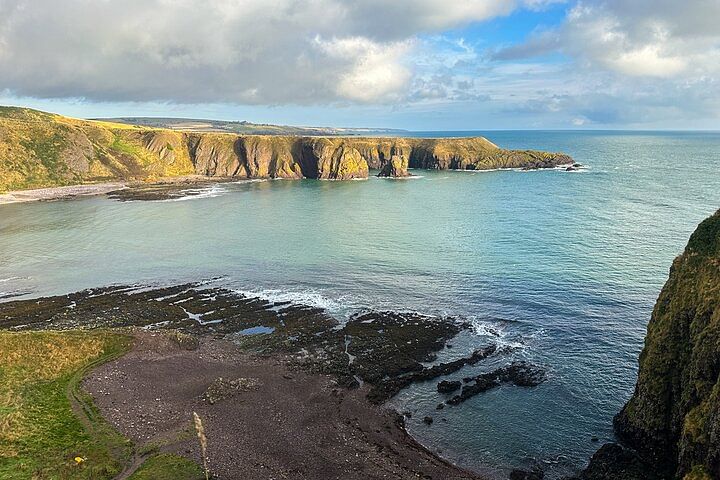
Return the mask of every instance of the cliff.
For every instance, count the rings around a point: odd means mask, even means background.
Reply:
[[[689,480],[720,479],[720,210],[699,225],[691,237],[683,254],[676,258],[670,270],[669,279],[661,291],[650,320],[644,348],[640,356],[638,381],[633,396],[614,420],[615,429],[624,446],[633,450],[623,450],[616,445],[603,447],[594,457],[582,478],[673,478]]]
[[[405,174],[407,168],[453,169],[479,170],[501,168],[549,168],[573,162],[567,155],[534,151],[503,150],[482,137],[446,139],[240,135],[227,133],[187,132],[95,121],[80,120],[24,108],[0,107],[0,191],[15,190],[114,180],[135,180],[150,181],[157,178],[191,175],[243,178],[287,178],[342,179],[367,178],[369,169],[381,169],[395,157],[394,167],[388,170],[389,174]]]

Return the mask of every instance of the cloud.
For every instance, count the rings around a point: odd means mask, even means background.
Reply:
[[[619,53],[617,56],[606,60],[607,64],[617,71],[633,76],[643,76],[672,77],[684,71],[687,67],[687,63],[681,56],[663,56],[660,46],[656,45],[645,45],[645,46]]]
[[[409,69],[403,65],[403,59],[405,55],[411,48],[412,42],[408,41],[385,43],[374,42],[364,37],[336,38],[327,41],[317,36],[315,43],[329,58],[342,60],[347,59],[354,59],[353,66],[338,76],[335,92],[339,97],[364,102],[369,102],[379,98],[389,98],[402,92],[411,76]]]
[[[569,11],[565,22],[560,27],[536,33],[526,42],[503,49],[495,53],[494,58],[498,60],[515,60],[560,52],[576,60],[586,67],[614,71],[628,76],[675,77],[687,75],[699,76],[703,74],[720,72],[720,32],[716,21],[708,20],[720,18],[720,3],[715,0],[686,0],[682,2],[663,0],[635,0],[631,2],[615,0],[596,2],[580,2]]]
[[[720,116],[720,30],[715,19],[720,18],[720,3],[716,0],[635,0],[631,2],[619,0],[586,1],[571,6],[563,23],[556,27],[534,32],[526,41],[491,52],[491,61],[521,64],[535,58],[539,61],[557,61],[558,54],[566,59],[564,75],[579,87],[579,92],[564,87],[554,88],[555,107],[569,115],[574,114],[588,124],[636,124],[685,125],[700,118],[717,120]],[[526,102],[515,107],[537,108],[536,104]],[[551,103],[549,99],[537,99],[543,106]]]
[[[413,71],[406,61],[418,36],[435,33],[506,14],[525,3],[518,0],[468,0],[452,2],[441,0],[216,0],[204,2],[185,0],[0,0],[0,87],[18,96],[45,98],[83,98],[94,101],[162,101],[188,103],[223,102],[246,104],[314,104],[340,101],[377,102],[397,100],[411,82]],[[526,0],[536,7],[538,0]]]

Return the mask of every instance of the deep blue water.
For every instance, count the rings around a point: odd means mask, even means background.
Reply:
[[[205,195],[182,201],[121,203],[100,197],[58,202],[0,206],[0,292],[29,292],[26,297],[68,292],[108,284],[138,282],[167,283],[220,277],[223,285],[267,296],[318,304],[343,317],[364,308],[409,309],[425,313],[459,315],[474,321],[475,330],[459,339],[447,355],[460,355],[489,342],[511,343],[521,348],[514,356],[547,366],[551,379],[536,389],[504,387],[476,397],[459,407],[434,411],[440,399],[432,384],[414,386],[393,400],[398,409],[414,412],[408,427],[422,443],[464,466],[493,471],[540,462],[553,478],[583,466],[599,444],[590,441],[596,435],[603,442],[612,439],[611,419],[633,391],[638,356],[653,304],[674,257],[681,252],[696,224],[720,207],[720,133],[547,132],[499,131],[485,134],[494,142],[506,148],[533,148],[566,152],[590,168],[582,172],[547,171],[443,172],[415,171],[417,178],[406,180],[374,179],[347,182],[295,181],[250,182],[212,186]],[[468,370],[463,375],[509,362],[503,357]],[[429,428],[420,420],[429,413],[437,420]]]

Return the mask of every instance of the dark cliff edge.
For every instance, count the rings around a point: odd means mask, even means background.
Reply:
[[[527,150],[505,150],[482,137],[425,139],[421,138],[321,137],[265,135],[241,135],[229,133],[187,132],[75,119],[29,109],[13,107],[0,107],[0,191],[61,186],[114,180],[133,181],[152,181],[160,178],[196,175],[209,177],[246,179],[265,178],[346,180],[368,178],[370,168],[380,170],[384,176],[405,176],[408,168],[482,170],[505,168],[540,169],[572,164],[572,158],[564,154]]]
[[[593,457],[588,468],[580,477],[585,480],[606,479],[664,479],[707,480],[720,478],[720,210],[701,223],[691,237],[685,251],[674,260],[668,279],[659,296],[649,323],[645,345],[639,360],[640,367],[635,393],[614,420],[614,427],[622,445],[606,444]]]

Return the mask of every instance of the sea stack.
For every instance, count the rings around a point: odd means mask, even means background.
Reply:
[[[393,177],[395,178],[412,176],[408,171],[408,166],[409,162],[407,157],[403,155],[393,155],[383,166],[377,177]]]

